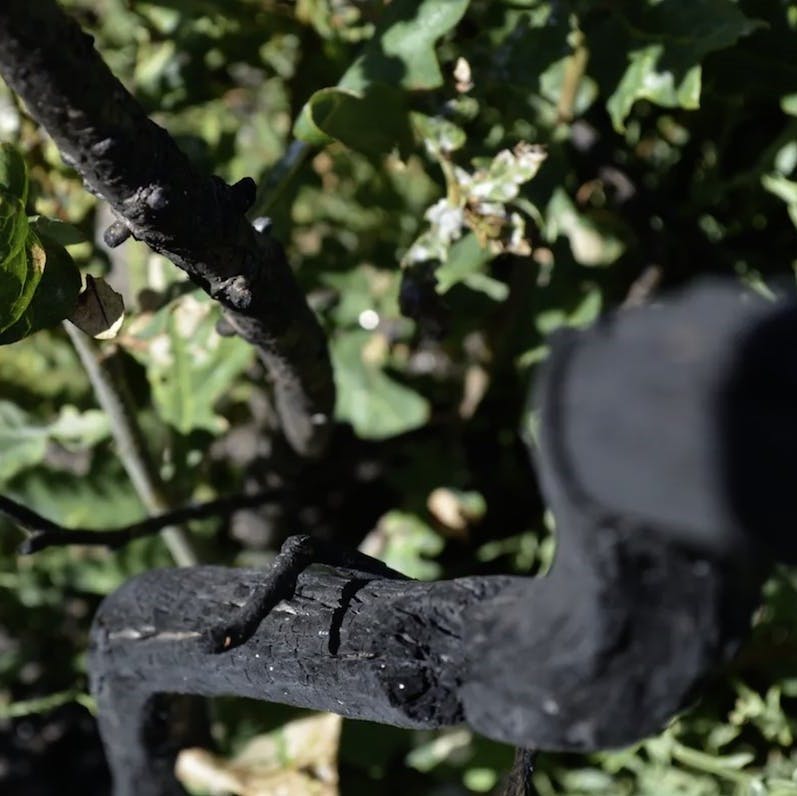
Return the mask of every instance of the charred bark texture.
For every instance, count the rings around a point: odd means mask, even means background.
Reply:
[[[762,580],[774,558],[795,560],[795,541],[781,531],[793,523],[794,411],[797,376],[791,353],[797,345],[797,311],[792,304],[770,304],[715,282],[694,289],[670,304],[620,313],[585,333],[567,333],[555,345],[538,392],[541,431],[538,463],[543,486],[557,520],[558,549],[554,569],[546,578],[478,577],[432,583],[386,579],[352,569],[307,569],[299,575],[293,594],[268,612],[247,642],[219,655],[206,654],[203,634],[236,614],[259,588],[261,573],[212,567],[149,572],[128,583],[103,603],[93,625],[90,667],[104,742],[114,774],[116,795],[180,793],[171,771],[175,752],[186,741],[186,723],[168,721],[169,694],[233,694],[287,703],[405,727],[438,727],[464,721],[485,735],[526,748],[592,750],[630,743],[654,732],[688,701],[709,672],[733,652],[745,634]],[[773,501],[783,512],[776,521],[758,523],[757,501]]]
[[[218,178],[198,174],[166,131],[155,124],[109,70],[93,47],[93,40],[51,0],[4,0],[0,5],[0,75],[25,102],[31,114],[52,136],[66,162],[75,167],[91,191],[108,202],[119,220],[105,236],[112,245],[124,239],[126,230],[177,265],[224,307],[231,328],[256,348],[269,373],[285,436],[297,451],[306,455],[319,454],[326,440],[334,404],[334,385],[325,336],[304,298],[278,242],[250,225],[244,214],[255,198],[255,184],[250,178],[230,187]]]

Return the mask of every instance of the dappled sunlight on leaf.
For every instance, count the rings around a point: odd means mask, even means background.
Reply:
[[[269,734],[254,737],[232,758],[224,759],[202,749],[184,749],[178,757],[176,769],[178,776],[186,786],[201,789],[212,794],[230,793],[243,796],[338,796],[337,758],[342,718],[331,714],[320,714],[291,722]]]

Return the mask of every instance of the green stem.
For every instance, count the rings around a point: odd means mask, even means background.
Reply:
[[[557,116],[560,121],[569,124],[573,120],[575,104],[579,87],[584,76],[589,58],[589,51],[586,46],[583,34],[579,29],[572,34],[573,51],[566,64],[563,83],[557,107]]]
[[[450,160],[445,156],[439,157],[439,163],[445,179],[447,196],[447,200],[453,207],[459,207],[461,203],[461,194],[454,167]]]
[[[250,220],[261,216],[268,216],[271,209],[275,205],[287,186],[302,166],[314,147],[298,140],[293,140],[286,150],[284,154],[271,170],[268,176],[258,187],[255,203],[247,214]]]
[[[89,337],[66,320],[63,325],[72,342],[88,375],[98,402],[108,417],[120,459],[139,497],[150,515],[161,513],[171,508],[164,496],[157,478],[148,460],[142,434],[134,416],[124,380],[118,370],[112,372],[108,364],[101,362],[96,346]],[[198,559],[184,531],[175,525],[162,528],[161,536],[178,566],[193,566],[198,563]]]

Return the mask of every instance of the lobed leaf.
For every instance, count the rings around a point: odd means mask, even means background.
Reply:
[[[396,435],[420,426],[427,422],[429,415],[429,406],[427,401],[413,390],[395,381],[385,374],[379,362],[369,361],[364,354],[365,346],[373,336],[369,332],[353,331],[340,334],[331,340],[331,350],[338,389],[336,415],[339,419],[350,422],[359,436],[370,439],[380,439]]]
[[[434,89],[442,84],[443,78],[435,51],[436,41],[457,24],[467,9],[470,0],[394,0],[384,13],[372,38],[335,87],[322,89],[314,93],[303,107],[294,126],[294,136],[309,144],[323,146],[336,139],[356,150],[371,154],[386,153],[396,146],[402,149],[408,148],[411,136],[405,91]]]
[[[614,128],[621,133],[624,129],[625,121],[635,102],[644,99],[665,107],[698,108],[700,103],[702,75],[702,62],[709,53],[724,49],[762,26],[762,22],[748,18],[732,0],[694,0],[686,4],[671,1],[653,2],[648,1],[635,4],[626,4],[622,12],[613,14],[589,36],[590,50],[599,54],[591,69],[603,84],[608,97],[606,103]]]

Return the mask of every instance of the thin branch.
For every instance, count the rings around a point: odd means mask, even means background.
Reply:
[[[566,63],[562,89],[557,106],[557,117],[561,122],[569,123],[573,120],[574,110],[579,88],[584,75],[589,58],[589,52],[582,32],[578,30],[573,33],[575,39],[572,53]]]
[[[659,286],[663,277],[663,270],[660,265],[650,264],[644,268],[642,272],[632,283],[622,304],[623,308],[639,307],[649,302]]]
[[[258,217],[268,216],[290,182],[302,166],[313,149],[309,144],[297,139],[291,142],[284,154],[271,170],[266,178],[258,187],[255,203],[248,214],[253,220]]]
[[[532,776],[536,763],[537,754],[535,750],[518,747],[515,751],[513,766],[507,776],[501,792],[501,796],[536,796],[536,790],[532,780]]]
[[[101,361],[93,340],[66,320],[63,325],[75,348],[88,375],[98,402],[107,415],[120,459],[138,495],[151,515],[157,514],[169,508],[152,465],[149,461],[145,444],[121,373],[109,373],[109,365]],[[178,566],[192,566],[198,564],[198,559],[185,533],[178,526],[161,524],[160,528],[164,541]]]
[[[118,548],[134,540],[155,534],[167,527],[205,518],[226,516],[238,510],[262,505],[275,500],[281,496],[281,490],[270,490],[249,495],[237,494],[202,503],[184,506],[123,527],[109,529],[67,528],[46,518],[27,507],[5,496],[0,495],[0,512],[27,532],[30,536],[19,546],[19,553],[23,555],[32,554],[51,546],[62,546],[75,544]]]
[[[90,190],[108,202],[118,220],[137,238],[176,264],[223,306],[231,327],[258,350],[268,372],[284,434],[296,451],[308,456],[321,454],[329,433],[335,397],[331,365],[324,332],[306,302],[279,243],[268,235],[258,233],[243,215],[255,199],[255,182],[247,178],[230,187],[218,178],[198,174],[167,132],[148,119],[143,109],[112,74],[93,47],[92,39],[51,0],[4,0],[0,5],[0,73],[54,140],[66,162],[77,168]],[[124,230],[113,228],[112,243],[124,240]]]

